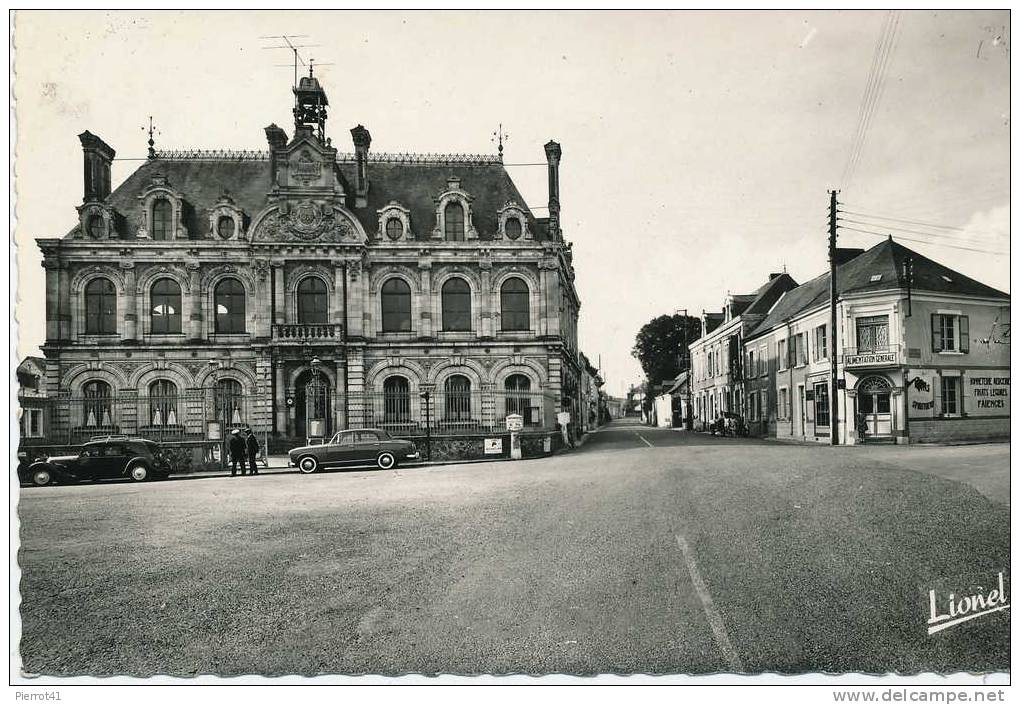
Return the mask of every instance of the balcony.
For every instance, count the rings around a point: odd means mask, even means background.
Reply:
[[[342,333],[342,325],[338,324],[272,324],[272,337],[275,342],[292,342],[296,343],[319,342],[330,342],[341,339]]]
[[[845,368],[849,369],[877,367],[887,367],[900,365],[903,361],[903,351],[901,345],[888,345],[884,346],[873,346],[866,348],[849,347],[843,349],[842,361]]]

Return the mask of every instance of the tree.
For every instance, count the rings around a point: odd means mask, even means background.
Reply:
[[[674,379],[682,370],[687,369],[686,357],[688,353],[684,346],[685,341],[688,346],[701,336],[701,320],[695,317],[679,315],[662,315],[645,324],[638,333],[631,353],[639,361],[646,376],[650,392],[663,381]]]

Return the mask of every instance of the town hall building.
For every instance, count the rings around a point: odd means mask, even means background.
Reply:
[[[150,143],[149,158],[116,189],[110,190],[114,149],[88,130],[80,135],[84,159],[84,195],[74,227],[63,237],[39,239],[46,275],[45,392],[50,405],[45,427],[53,442],[76,443],[101,433],[124,433],[180,441],[212,438],[238,426],[251,426],[277,446],[301,444],[345,428],[384,427],[399,435],[485,433],[504,428],[507,414],[522,414],[526,431],[549,432],[579,407],[582,374],[577,347],[578,302],[571,249],[561,230],[559,194],[560,144],[545,144],[549,184],[548,217],[537,218],[514,186],[500,155],[373,154],[369,130],[359,124],[350,131],[353,153],[340,153],[326,132],[328,96],[311,73],[295,87],[294,130],[291,136],[275,124],[265,128],[266,151],[160,151]]]

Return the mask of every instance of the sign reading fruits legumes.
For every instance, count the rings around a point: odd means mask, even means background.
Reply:
[[[994,371],[984,376],[980,373],[971,373],[966,379],[971,399],[967,409],[967,414],[980,415],[1000,415],[1009,413],[1010,381],[1009,371]]]

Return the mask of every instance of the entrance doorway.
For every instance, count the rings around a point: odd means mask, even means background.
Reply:
[[[859,418],[864,424],[864,438],[889,438],[892,434],[891,399],[891,383],[883,377],[873,376],[864,378],[857,386],[857,407]]]
[[[332,392],[329,378],[320,372],[306,370],[296,380],[294,400],[295,418],[295,435],[300,438],[329,438],[333,433]]]

